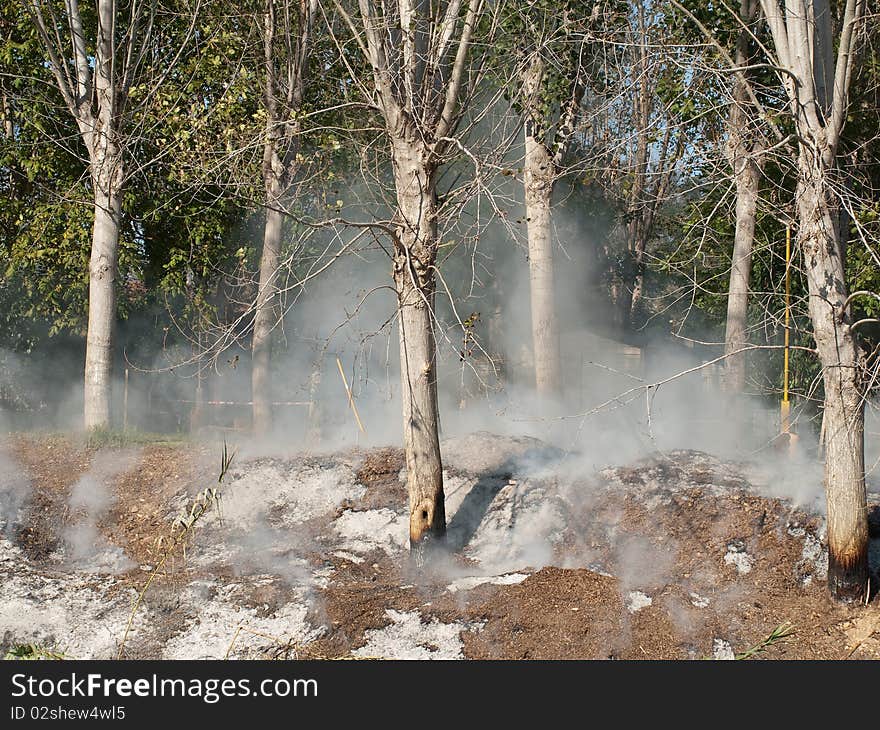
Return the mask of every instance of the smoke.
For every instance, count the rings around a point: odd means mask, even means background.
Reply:
[[[80,477],[70,490],[68,504],[72,517],[62,533],[68,558],[77,569],[99,572],[119,573],[131,568],[133,564],[120,547],[111,544],[101,532],[98,526],[109,514],[116,501],[113,486],[114,480],[120,475],[130,470],[137,462],[141,453],[136,450],[121,451],[104,451],[96,454],[87,472]]]
[[[721,389],[717,349],[670,337],[657,326],[624,336],[608,327],[611,314],[601,290],[601,249],[609,221],[599,215],[592,219],[560,204],[556,209],[556,292],[562,365],[562,390],[552,397],[534,392],[528,261],[522,237],[496,221],[480,231],[478,244],[451,224],[445,231],[436,309],[437,369],[450,541],[459,553],[430,564],[429,580],[494,576],[559,563],[561,539],[576,532],[576,552],[560,560],[566,566],[605,570],[617,577],[624,607],[631,592],[650,594],[673,580],[679,545],[625,532],[623,509],[593,512],[598,471],[649,457],[661,461],[674,450],[700,450],[741,464],[743,472],[761,493],[821,513],[824,503],[814,435],[804,427],[793,450],[777,448],[778,408],[769,400],[729,395]],[[285,295],[288,309],[276,329],[271,381],[275,428],[270,434],[247,440],[251,396],[249,354],[241,344],[231,344],[198,379],[195,365],[179,365],[193,354],[186,346],[166,349],[157,342],[136,352],[126,378],[121,351],[114,383],[115,423],[147,431],[178,432],[197,426],[239,442],[239,459],[335,452],[401,443],[399,347],[389,257],[378,245],[360,243],[323,273]],[[319,581],[306,556],[325,552],[327,544],[309,530],[309,521],[358,495],[350,469],[320,469],[321,473],[285,474],[256,470],[251,479],[239,479],[222,501],[226,526],[214,521],[199,539],[215,545],[236,574],[271,573],[313,595]],[[113,480],[133,458],[101,454],[71,491],[69,505],[75,518],[63,534],[72,563],[88,570],[123,571],[130,563],[101,534],[100,525],[114,507]],[[78,422],[81,409],[81,353],[72,348],[65,359],[49,357],[32,372],[30,359],[7,355],[32,421],[65,429]],[[342,548],[363,554],[374,548],[400,549],[406,538],[406,518],[388,509],[361,513],[344,512],[333,524]],[[0,522],[7,531],[28,495],[28,483],[14,479],[0,491]],[[317,233],[310,244],[326,258],[360,234]],[[668,598],[668,608],[676,623],[689,624],[695,611]],[[464,230],[485,213],[484,202],[476,201],[461,212]],[[122,343],[137,341],[145,324],[129,321],[120,328]],[[365,219],[366,204],[345,207],[345,218]],[[15,470],[0,452],[0,480]],[[517,188],[512,182],[508,194],[515,219]],[[694,339],[711,341],[717,333],[693,332]],[[347,190],[344,199],[376,201]]]
[[[5,447],[0,446],[0,533],[6,540],[13,540],[16,530],[23,521],[25,508],[32,492],[30,483],[21,467],[7,451]]]

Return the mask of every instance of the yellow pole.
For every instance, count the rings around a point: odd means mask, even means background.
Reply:
[[[790,273],[791,251],[791,227],[789,223],[786,227],[786,258],[785,281],[785,303],[784,322],[785,326],[784,337],[784,351],[783,396],[781,406],[781,431],[785,434],[790,433],[789,375],[790,359]]]

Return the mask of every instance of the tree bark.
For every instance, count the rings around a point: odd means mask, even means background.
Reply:
[[[435,287],[434,267],[437,245],[435,180],[432,172],[423,162],[427,154],[413,140],[393,143],[393,156],[399,213],[396,230],[393,276],[398,296],[401,375],[401,394],[410,517],[410,544],[416,548],[429,540],[443,538],[446,526],[441,457],[439,442],[439,419],[437,395],[437,365],[433,310]]]
[[[532,124],[527,122],[525,137],[525,162],[524,177],[529,259],[531,321],[536,389],[539,394],[546,395],[557,393],[561,386],[561,368],[559,339],[555,300],[553,248],[551,218],[551,202],[555,172],[553,163],[546,145],[535,136]]]
[[[798,134],[798,185],[796,199],[800,244],[809,291],[809,309],[825,388],[825,448],[824,481],[826,495],[829,554],[829,588],[833,598],[843,601],[863,600],[868,588],[868,557],[867,505],[864,472],[864,422],[865,366],[849,319],[844,248],[839,229],[839,179],[834,179],[838,163],[837,151],[849,106],[849,86],[856,64],[857,41],[867,5],[863,0],[848,0],[843,5],[835,40],[828,0],[781,4],[776,0],[760,0],[780,65],[785,69],[784,85]]]
[[[279,315],[277,278],[281,257],[282,234],[284,217],[281,207],[282,197],[286,195],[294,176],[301,127],[296,117],[302,107],[314,17],[317,11],[317,0],[302,0],[298,3],[265,0],[263,19],[263,68],[264,74],[263,101],[266,117],[262,167],[265,196],[265,224],[252,343],[252,409],[253,432],[259,435],[268,432],[272,427],[271,376],[272,331]]]
[[[642,292],[644,256],[650,228],[646,221],[649,212],[648,195],[649,159],[651,114],[653,106],[653,89],[649,75],[649,60],[648,31],[644,5],[639,4],[637,10],[638,47],[631,50],[635,55],[635,68],[638,75],[638,88],[633,100],[633,116],[636,126],[636,145],[628,214],[629,219],[627,227],[628,240],[622,272],[623,280],[618,294],[617,317],[621,331],[625,334],[632,330],[634,319],[633,314],[640,301]]]
[[[745,386],[746,368],[746,353],[742,351],[747,345],[749,287],[760,174],[760,169],[752,157],[738,155],[733,163],[736,191],[736,219],[728,298],[725,338],[726,367],[725,387],[733,392],[742,392]]]
[[[75,6],[71,18],[76,59],[80,98],[72,109],[89,155],[90,171],[94,201],[94,218],[89,270],[89,303],[84,382],[84,425],[86,429],[105,427],[110,424],[111,410],[113,347],[116,312],[116,282],[121,216],[122,185],[125,177],[117,114],[118,91],[117,79],[114,75],[114,46],[113,35],[115,4],[109,0],[102,0],[97,4],[98,22],[93,78],[95,104],[93,108],[85,106],[90,74],[78,10]]]
[[[271,342],[272,332],[278,314],[277,299],[277,274],[280,261],[283,218],[283,213],[278,207],[278,186],[270,183],[265,218],[264,236],[260,267],[259,287],[257,295],[252,345],[252,379],[253,429],[256,434],[264,434],[271,429],[272,423],[270,363],[272,349]]]
[[[845,602],[864,600],[868,587],[868,537],[867,504],[864,470],[864,401],[863,362],[844,307],[847,297],[844,263],[840,255],[836,217],[828,176],[827,162],[810,150],[802,149],[798,195],[799,239],[804,259],[809,292],[809,307],[817,349],[823,372],[825,441],[824,482],[827,507],[827,536],[829,548],[828,584],[832,597]]]
[[[749,287],[761,167],[757,155],[761,153],[760,142],[749,130],[750,114],[749,80],[745,71],[736,77],[733,89],[727,149],[736,190],[734,243],[728,292],[728,301],[725,338],[725,387],[732,392],[741,392],[745,389],[746,367],[746,353],[742,351],[747,345]],[[752,26],[757,18],[760,0],[740,0],[740,16],[745,25],[738,34],[735,55],[736,66],[742,68],[748,66],[752,57]]]
[[[110,424],[112,383],[113,345],[116,311],[116,280],[121,208],[121,193],[119,186],[122,175],[121,161],[103,150],[93,155],[94,218],[89,271],[89,302],[84,385],[84,425],[86,429],[105,427]]]

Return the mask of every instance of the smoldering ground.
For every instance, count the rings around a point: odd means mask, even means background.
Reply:
[[[117,499],[111,484],[117,477],[135,467],[139,460],[139,450],[128,449],[120,451],[99,451],[93,458],[89,470],[78,479],[71,489],[68,500],[70,514],[63,533],[65,556],[76,568],[87,572],[118,573],[131,568],[134,564],[121,547],[111,544],[98,528],[99,522],[106,518]]]
[[[604,316],[586,305],[582,282],[595,276],[594,233],[586,226],[567,246],[558,277],[564,369],[562,393],[550,402],[536,396],[530,383],[528,265],[524,252],[499,229],[485,234],[478,250],[462,246],[443,265],[455,308],[441,287],[437,306],[438,374],[449,544],[447,555],[410,570],[407,546],[407,509],[399,464],[380,486],[395,498],[371,505],[360,469],[373,448],[401,443],[398,346],[388,259],[378,248],[343,258],[303,288],[279,327],[273,370],[273,398],[278,404],[275,431],[259,441],[245,439],[249,380],[247,351],[230,347],[198,381],[194,368],[177,365],[188,353],[157,352],[128,375],[129,426],[185,432],[197,397],[210,409],[201,438],[217,454],[224,437],[237,451],[233,469],[220,487],[219,509],[201,524],[186,562],[184,586],[147,593],[131,652],[171,657],[224,655],[254,656],[290,641],[336,650],[399,656],[463,656],[462,635],[483,636],[486,644],[507,652],[492,630],[492,595],[534,599],[528,591],[555,566],[606,578],[614,630],[590,652],[619,654],[634,644],[644,618],[664,609],[684,641],[710,654],[714,639],[729,640],[717,612],[732,611],[772,573],[771,556],[787,555],[785,586],[806,592],[822,580],[821,476],[808,429],[802,430],[796,459],[775,447],[776,405],[758,399],[744,404],[724,394],[707,352],[660,340],[629,346],[595,325]],[[101,526],[118,496],[111,486],[121,473],[137,469],[139,454],[96,456],[91,470],[71,486],[68,507],[76,518],[61,535],[76,574],[61,579],[50,593],[10,540],[5,546],[10,573],[30,576],[9,600],[19,610],[58,600],[66,581],[102,575],[103,591],[131,588],[151,569],[107,541]],[[3,515],[13,515],[28,498],[29,483],[16,477],[3,484]],[[64,623],[44,616],[31,630],[17,624],[9,639],[57,637]],[[81,620],[70,645],[81,655],[108,655],[110,644],[91,645]],[[386,601],[364,625],[344,626],[371,592]],[[168,524],[192,498],[192,486],[179,489],[162,508]],[[72,394],[78,381],[70,372],[51,376]],[[116,602],[110,633],[124,623],[125,602]],[[108,594],[87,594],[78,586],[79,607]],[[203,467],[198,486],[214,482],[212,467]],[[125,379],[115,383],[117,409]],[[745,641],[745,623],[734,639]]]

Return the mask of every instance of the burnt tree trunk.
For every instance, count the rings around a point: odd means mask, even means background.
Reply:
[[[821,362],[825,394],[824,405],[824,485],[826,494],[829,555],[828,586],[834,598],[845,601],[862,601],[868,588],[868,530],[866,491],[864,471],[864,408],[865,390],[863,360],[845,306],[848,294],[837,226],[837,212],[833,203],[827,161],[805,149],[801,154],[797,202],[799,218],[799,243],[802,251],[809,291],[809,307],[818,354]]]
[[[436,207],[434,172],[425,163],[427,154],[414,139],[393,144],[394,173],[399,207],[393,266],[393,276],[398,298],[398,306],[401,372],[401,395],[410,518],[410,541],[412,546],[445,536],[446,524],[439,435],[439,419],[437,393],[437,364],[433,309],[435,290],[434,266],[437,248]]]
[[[779,63],[786,73],[780,75],[797,129],[798,155],[798,185],[796,199],[799,243],[808,284],[810,313],[825,389],[825,446],[824,485],[826,494],[829,555],[829,588],[833,598],[843,601],[863,600],[868,588],[868,550],[867,509],[864,469],[864,415],[865,379],[862,357],[849,319],[844,247],[840,236],[838,161],[838,149],[849,106],[849,86],[856,64],[858,35],[867,9],[864,0],[848,0],[840,5],[838,22],[833,23],[829,0],[793,1],[781,6],[777,0],[760,0]]]

